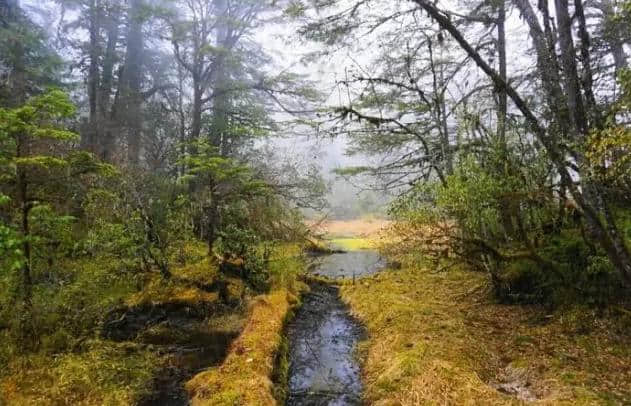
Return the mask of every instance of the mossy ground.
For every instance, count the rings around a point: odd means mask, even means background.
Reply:
[[[246,325],[241,335],[233,344],[229,354],[221,366],[209,369],[197,375],[187,383],[186,387],[192,397],[192,405],[275,405],[273,374],[275,365],[276,353],[281,349],[284,320],[290,310],[298,301],[297,297],[285,289],[280,289],[254,299]]]
[[[610,309],[602,314],[589,307],[576,307],[559,309],[551,314],[541,307],[497,304],[492,296],[486,276],[457,267],[447,267],[445,272],[436,272],[437,266],[406,247],[403,252],[396,235],[376,234],[352,236],[352,230],[347,230],[347,236],[340,241],[349,250],[366,247],[386,249],[390,260],[403,264],[401,270],[387,270],[354,283],[341,283],[341,294],[353,313],[366,327],[367,338],[357,350],[362,363],[365,403],[370,405],[481,404],[627,404],[631,398],[631,314],[626,309]]]
[[[272,290],[266,294],[255,297],[251,302],[245,327],[240,335],[233,343],[225,360],[220,366],[207,369],[194,377],[185,385],[191,396],[193,405],[275,405],[277,401],[275,396],[276,388],[272,378],[277,367],[277,355],[284,345],[283,328],[294,307],[298,305],[300,292],[307,288],[304,284],[298,281],[298,275],[304,270],[304,265],[300,257],[301,247],[292,245],[275,252],[271,259]]]
[[[0,381],[0,405],[134,405],[138,398],[149,391],[151,379],[158,371],[160,364],[159,358],[150,346],[140,346],[133,343],[114,343],[104,340],[92,340],[84,344],[83,349],[75,353],[66,353],[53,356],[46,354],[37,354],[16,358],[6,367],[10,373]]]
[[[181,333],[157,323],[130,341],[118,342],[95,338],[99,332],[87,329],[83,335],[78,335],[68,326],[62,327],[63,334],[46,333],[38,351],[29,355],[12,355],[9,348],[2,348],[0,354],[10,361],[0,372],[0,405],[133,405],[150,395],[156,389],[154,384],[174,358],[160,349],[161,344],[188,342],[195,337],[181,337]],[[296,276],[304,269],[300,257],[301,247],[294,245],[280,245],[273,251],[270,266],[271,293],[252,297],[252,293],[239,278],[226,277],[228,295],[243,301],[232,313],[213,315],[198,323],[200,338],[210,331],[244,330],[232,347],[225,364],[208,370],[211,376],[222,368],[222,379],[229,387],[219,393],[227,400],[233,388],[247,388],[248,396],[255,393],[263,399],[273,399],[270,377],[284,318],[297,299],[295,295],[302,287]],[[159,306],[164,303],[183,305],[191,308],[213,304],[219,300],[218,294],[210,288],[219,276],[216,264],[204,257],[205,246],[187,246],[186,258],[180,266],[174,261],[171,280],[164,280],[157,274],[126,275],[116,271],[124,265],[115,259],[93,258],[93,263],[70,261],[62,266],[77,275],[73,286],[57,293],[52,292],[45,299],[51,301],[47,324],[63,326],[64,318],[54,303],[69,303],[69,296],[77,289],[81,294],[70,299],[79,301],[76,307],[95,313],[90,319],[95,321],[110,310],[121,307]],[[196,399],[203,399],[199,394],[206,393],[203,378],[195,378],[189,386],[195,390]],[[86,277],[86,281],[102,281],[103,289],[95,289],[82,283],[82,272]],[[247,349],[247,358],[239,357],[240,349]],[[160,345],[148,344],[159,341]]]
[[[353,314],[365,324],[369,338],[361,344],[366,403],[373,405],[466,404],[519,404],[531,401],[547,404],[625,404],[631,397],[631,340],[620,319],[599,318],[587,309],[564,310],[549,316],[539,307],[496,305],[486,288],[486,281],[483,275],[456,269],[440,273],[433,272],[432,267],[419,265],[423,259],[408,259],[401,270],[383,272],[354,285],[346,284],[340,289],[343,299],[349,303]]]

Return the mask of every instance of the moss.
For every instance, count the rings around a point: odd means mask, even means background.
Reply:
[[[227,405],[236,404],[259,405],[276,405],[276,400],[274,396],[275,389],[272,379],[274,371],[276,356],[283,347],[283,328],[285,320],[292,307],[296,303],[295,294],[283,287],[253,300],[246,325],[242,333],[233,344],[229,353],[222,365],[200,373],[187,382],[186,388],[191,396],[193,405]]]
[[[497,390],[495,384],[512,380],[512,371],[519,370],[523,386],[543,404],[582,404],[619,403],[631,397],[631,381],[627,366],[631,363],[631,354],[623,349],[631,347],[628,336],[612,335],[618,319],[602,319],[587,331],[578,332],[567,327],[575,324],[573,313],[565,309],[552,317],[536,308],[525,306],[509,306],[495,303],[487,290],[485,276],[456,268],[448,272],[436,273],[403,258],[404,266],[401,271],[389,271],[364,279],[356,285],[344,284],[341,288],[342,297],[350,305],[352,313],[366,326],[368,339],[361,344],[365,403],[385,405],[454,404],[519,404],[523,402]]]
[[[288,366],[287,355],[288,343],[283,334],[286,322],[299,302],[299,294],[308,287],[297,279],[304,270],[300,246],[296,244],[281,244],[273,248],[269,257],[270,284],[273,289],[268,293],[254,297],[249,305],[247,320],[239,337],[234,341],[226,358],[220,366],[209,369],[196,375],[186,384],[186,388],[191,396],[193,405],[273,405],[285,395],[285,388],[280,383],[286,381]]]
[[[274,370],[272,378],[273,382],[274,382],[273,395],[278,404],[284,404],[286,400],[288,393],[289,365],[290,367],[289,355],[289,340],[284,335],[281,339],[274,364]]]
[[[239,304],[248,302],[250,293],[241,279],[220,274],[215,260],[205,255],[205,245],[191,244],[183,247],[178,258],[172,259],[172,277],[166,281],[156,272],[140,272],[123,259],[107,255],[69,259],[57,262],[56,281],[43,280],[37,284],[34,292],[33,315],[41,343],[37,353],[19,354],[8,341],[8,330],[0,328],[0,404],[15,405],[46,404],[100,405],[131,405],[152,397],[166,369],[181,368],[169,354],[168,348],[179,345],[202,348],[214,337],[226,338],[226,347],[243,330],[222,368],[227,368],[226,379],[234,379],[211,399],[207,399],[204,378],[193,378],[200,386],[193,385],[196,402],[206,400],[220,404],[244,404],[249,399],[273,400],[274,385],[270,379],[278,350],[283,348],[282,332],[284,320],[290,308],[298,303],[297,294],[306,286],[297,280],[304,269],[300,246],[296,244],[280,244],[271,248],[269,267],[271,292],[253,300],[246,324],[243,306],[229,307],[224,302]],[[184,310],[195,314],[194,321],[180,328],[168,322],[143,325],[122,343],[93,338],[101,335],[101,323],[112,310],[151,309],[156,308],[169,312]],[[211,368],[220,379],[225,375],[216,368]],[[218,282],[220,278],[224,289],[223,293]]]
[[[133,344],[116,344],[96,339],[86,344],[86,351],[79,353],[69,353],[54,358],[39,354],[25,357],[9,365],[12,374],[0,382],[0,397],[9,405],[70,404],[77,405],[132,405],[150,389],[149,383],[157,371],[159,364],[157,356],[149,349],[144,349]]]
[[[173,268],[173,279],[166,281],[157,274],[130,272],[122,259],[102,254],[94,258],[69,258],[57,263],[56,277],[60,278],[57,283],[41,282],[35,288],[33,302],[33,316],[40,342],[37,352],[26,354],[16,352],[7,340],[3,340],[0,362],[8,368],[1,368],[0,399],[7,399],[7,404],[76,404],[80,405],[111,404],[121,405],[133,404],[151,389],[151,384],[159,370],[164,367],[164,357],[148,347],[132,343],[118,344],[110,341],[92,339],[99,335],[100,323],[108,312],[115,308],[169,303],[184,304],[193,308],[216,302],[219,294],[202,289],[211,285],[216,275],[216,267],[209,260],[196,258],[196,262]],[[191,337],[184,337],[184,331],[156,325],[143,332],[136,340],[174,343],[190,341]],[[193,246],[185,249],[195,251],[197,247]],[[5,339],[5,334],[0,333],[0,339]],[[190,252],[189,258],[196,257]]]
[[[361,250],[374,248],[374,242],[372,239],[366,238],[352,237],[354,238],[336,238],[329,241],[334,246],[344,250],[351,251]]]

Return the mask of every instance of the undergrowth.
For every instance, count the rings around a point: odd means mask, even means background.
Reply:
[[[537,400],[544,404],[600,404],[623,403],[631,397],[631,373],[627,367],[631,362],[631,344],[623,317],[611,315],[599,318],[589,309],[576,307],[549,314],[539,307],[497,304],[493,298],[484,275],[454,267],[444,272],[436,272],[434,267],[423,258],[410,253],[403,261],[403,269],[399,271],[386,271],[355,284],[344,284],[341,289],[342,298],[348,302],[354,315],[365,324],[370,338],[361,344],[366,403],[384,405],[451,404],[518,404],[530,400]]]

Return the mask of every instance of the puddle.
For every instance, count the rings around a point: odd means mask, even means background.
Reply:
[[[378,252],[369,250],[360,250],[356,251],[351,251],[343,253],[335,253],[327,255],[320,255],[312,258],[311,272],[315,275],[325,276],[334,279],[345,277],[346,278],[359,277],[373,274],[386,267],[386,262]]]
[[[107,339],[120,342],[128,341],[151,346],[155,352],[161,355],[164,360],[163,368],[153,379],[149,391],[135,403],[139,406],[187,406],[191,403],[183,384],[197,373],[205,369],[219,364],[225,359],[229,346],[238,335],[242,326],[242,318],[239,310],[228,306],[202,302],[193,306],[175,302],[116,309],[106,316],[102,336]]]
[[[355,356],[356,345],[361,339],[364,333],[358,321],[351,317],[348,307],[340,299],[338,287],[323,283],[312,283],[310,292],[303,296],[303,304],[287,328],[289,343],[289,373],[287,406],[348,406],[361,405],[362,384],[360,366]],[[332,278],[352,278],[372,274],[384,268],[386,263],[377,252],[368,250],[351,251],[349,252],[315,256],[310,267],[311,273]]]
[[[174,345],[158,348],[158,351],[166,355],[168,360],[167,364],[154,381],[150,392],[137,402],[137,406],[190,406],[189,396],[184,387],[185,382],[199,372],[209,367],[218,365],[225,359],[230,343],[238,336],[238,332],[212,332],[202,335],[197,331],[185,331],[201,341],[195,346]]]

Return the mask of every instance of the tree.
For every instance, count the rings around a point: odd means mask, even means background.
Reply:
[[[187,181],[195,181],[200,187],[199,206],[203,220],[200,226],[200,234],[207,241],[209,257],[213,255],[213,246],[219,235],[220,228],[227,226],[223,222],[223,212],[231,205],[268,193],[268,187],[261,179],[257,179],[248,167],[240,164],[233,159],[221,156],[215,147],[206,141],[202,140],[195,143],[192,149],[196,153],[182,158],[187,169],[187,173],[183,179]]]
[[[19,219],[18,224],[19,236],[21,243],[21,254],[23,258],[20,262],[20,295],[24,305],[24,313],[22,317],[22,329],[27,339],[30,329],[28,325],[32,294],[31,260],[32,256],[32,236],[30,222],[30,214],[33,209],[47,201],[47,188],[50,184],[50,174],[68,166],[63,148],[64,144],[77,139],[77,135],[63,128],[63,120],[70,118],[75,113],[75,107],[64,93],[58,90],[53,90],[30,99],[22,106],[10,109],[0,109],[0,140],[3,169],[2,183],[10,188],[9,195],[11,206],[17,210]]]
[[[491,164],[498,165],[494,176],[510,178],[524,175],[521,161],[514,165],[509,158],[508,149],[532,151],[547,163],[549,175],[537,181],[546,205],[560,205],[558,222],[564,213],[562,208],[568,200],[575,202],[584,220],[587,233],[583,236],[589,245],[599,247],[622,278],[631,284],[631,257],[616,216],[616,205],[606,185],[594,177],[584,153],[591,134],[609,125],[605,117],[612,95],[617,93],[614,76],[627,59],[616,44],[627,40],[621,30],[608,39],[589,24],[600,18],[610,22],[617,19],[603,14],[592,17],[585,10],[589,6],[578,0],[573,2],[555,1],[553,13],[546,1],[537,3],[538,10],[527,0],[515,0],[511,3],[521,14],[536,56],[536,66],[525,75],[509,77],[511,66],[506,62],[504,20],[506,12],[503,4],[472,3],[454,11],[423,0],[384,3],[377,0],[356,2],[350,7],[341,7],[325,2],[314,1],[320,14],[316,17],[303,12],[307,21],[304,31],[311,38],[343,41],[355,34],[390,39],[387,45],[388,55],[394,49],[417,60],[412,50],[432,32],[455,45],[449,52],[449,59],[464,58],[456,70],[468,76],[453,76],[451,92],[476,81],[470,95],[477,97],[473,109],[466,94],[453,100],[459,114],[450,121],[456,133],[474,132],[480,134],[464,142],[460,139],[453,159],[457,162],[472,155],[486,172]],[[432,152],[431,146],[439,137],[427,139],[428,129],[414,135],[419,122],[404,105],[395,104],[402,100],[401,89],[413,91],[416,86],[420,95],[429,94],[427,87],[439,76],[425,73],[422,79],[384,81],[385,74],[371,80],[369,90],[375,101],[366,106],[361,97],[349,98],[348,105],[337,108],[338,118],[357,120],[367,124],[356,131],[360,134],[358,148],[387,157],[399,148],[405,152],[387,174],[407,181],[419,166],[432,168],[445,187],[449,183],[439,170],[444,158]],[[502,222],[508,241],[515,238],[531,253],[537,250],[526,226],[528,207],[536,207],[525,187],[521,198],[506,201],[501,211],[507,214]],[[493,116],[484,114],[485,100],[489,100],[489,94],[483,91],[490,86],[497,95]],[[493,39],[490,48],[485,41],[487,28],[497,26],[497,39]],[[428,96],[427,108],[436,117],[443,109]],[[389,63],[390,78],[406,70]],[[355,168],[347,173],[371,172],[380,175],[375,168]],[[497,145],[506,152],[503,159],[493,159]],[[478,237],[493,237],[482,229],[475,232]],[[423,27],[412,31],[411,37],[405,36],[407,27]],[[410,140],[421,140],[421,148],[413,148]],[[438,129],[440,120],[433,119],[431,129]],[[432,178],[426,175],[415,179],[432,182]],[[389,109],[381,109],[384,100],[390,103]],[[492,238],[491,251],[500,243]],[[621,116],[610,116],[609,120],[620,121]],[[595,48],[596,43],[606,43],[607,47]],[[512,102],[512,107],[505,104],[506,97]],[[613,69],[607,59],[615,61]]]

